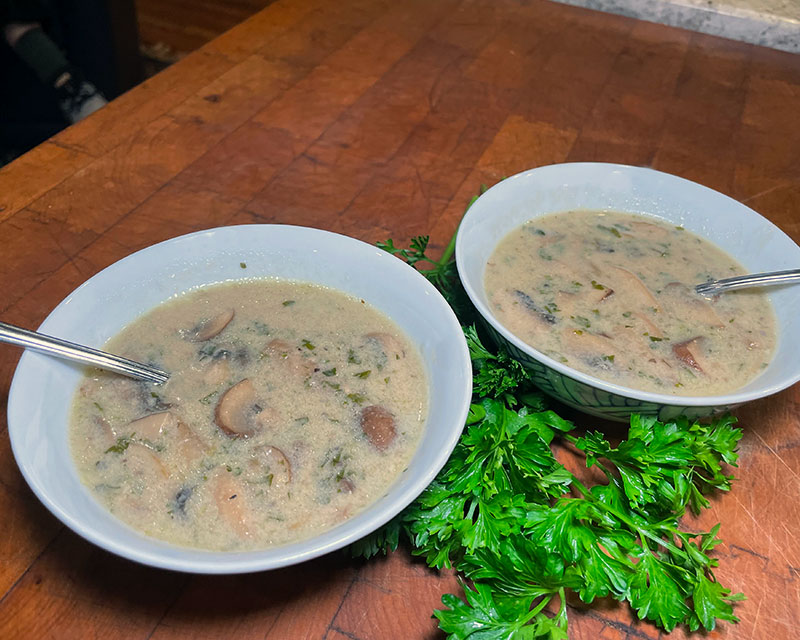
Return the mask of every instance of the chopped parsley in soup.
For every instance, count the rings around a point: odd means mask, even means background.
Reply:
[[[683,229],[646,216],[582,210],[548,215],[531,220],[504,237],[491,256],[485,269],[485,288],[492,312],[508,330],[542,353],[577,370],[620,385],[647,391],[680,395],[713,395],[735,391],[755,377],[770,361],[776,342],[775,316],[765,294],[755,289],[727,292],[709,300],[695,293],[692,286],[700,282],[746,273],[745,269],[713,244]]]
[[[281,280],[254,280],[206,287],[161,305],[127,327],[105,346],[108,350],[139,361],[153,363],[172,373],[166,385],[157,386],[94,370],[83,380],[74,402],[71,429],[71,447],[82,481],[115,516],[147,535],[180,545],[215,550],[259,549],[309,538],[351,517],[382,496],[406,468],[420,440],[427,414],[427,380],[418,350],[392,321],[362,301],[337,291],[310,284]]]

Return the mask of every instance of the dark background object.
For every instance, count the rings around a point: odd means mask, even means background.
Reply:
[[[41,0],[37,2],[0,2],[0,19],[4,25],[8,22],[40,22],[44,30],[65,53],[67,59],[85,75],[110,100],[139,83],[143,78],[143,68],[140,56],[135,6],[133,0]],[[0,37],[0,166],[63,129],[68,123],[59,109],[54,90],[42,84],[31,69],[17,56],[4,39]]]

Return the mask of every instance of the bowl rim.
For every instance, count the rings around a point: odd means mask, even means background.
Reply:
[[[475,284],[468,278],[464,246],[466,232],[473,221],[482,214],[481,198],[485,203],[492,197],[516,186],[520,180],[526,180],[532,175],[551,173],[556,174],[566,171],[576,172],[569,177],[576,179],[582,170],[593,171],[621,172],[633,175],[656,174],[665,180],[672,181],[677,185],[691,185],[691,189],[699,189],[745,209],[772,230],[794,243],[790,237],[772,222],[746,205],[720,192],[688,179],[647,167],[598,162],[568,162],[541,166],[519,172],[495,184],[478,197],[465,214],[457,233],[455,254],[458,273],[465,291],[481,317],[508,341],[521,351],[562,375],[610,394],[659,405],[682,407],[700,407],[733,406],[774,394],[800,381],[800,369],[778,383],[745,392],[699,396],[686,396],[658,393],[635,389],[616,384],[576,370],[557,361],[524,342],[507,329],[481,300],[478,287],[482,290],[482,283]],[[636,407],[631,407],[633,413]]]
[[[382,501],[380,496],[353,517],[310,538],[258,550],[242,551],[212,551],[176,545],[141,533],[115,517],[116,524],[130,531],[143,542],[141,547],[118,541],[116,536],[91,523],[87,524],[50,495],[35,470],[20,462],[21,435],[26,426],[17,407],[28,368],[39,359],[51,360],[50,356],[24,350],[15,369],[8,394],[7,413],[9,438],[15,461],[27,484],[43,505],[65,525],[86,540],[118,556],[152,567],[197,574],[237,574],[276,569],[313,559],[342,548],[368,535],[393,518],[423,492],[445,465],[460,438],[468,414],[472,392],[471,362],[465,337],[453,310],[434,286],[418,271],[403,261],[364,241],[342,234],[312,227],[282,224],[242,224],[209,228],[173,237],[140,249],[114,262],[90,277],[64,297],[39,326],[40,331],[55,321],[77,293],[108,277],[121,268],[179,242],[183,243],[212,232],[221,235],[259,232],[298,233],[331,239],[340,246],[349,246],[354,250],[373,250],[391,260],[383,263],[391,270],[399,270],[420,285],[426,308],[435,303],[440,308],[444,331],[457,343],[457,363],[448,362],[447,367],[457,366],[468,372],[454,394],[453,426],[443,439],[444,445],[433,455],[433,462],[402,487],[402,474],[385,491],[398,491],[391,504],[374,509]],[[77,482],[88,496],[106,511],[77,477]],[[241,280],[272,277],[262,275]],[[419,444],[408,465],[420,450]],[[297,281],[314,282],[298,276]],[[424,429],[432,428],[427,421]],[[424,362],[426,357],[419,349]]]

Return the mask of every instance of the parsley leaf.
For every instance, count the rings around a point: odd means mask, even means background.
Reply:
[[[599,430],[576,434],[574,425],[550,410],[527,370],[501,346],[489,348],[473,323],[477,317],[458,281],[454,258],[455,235],[438,261],[427,256],[428,236],[412,238],[409,250],[397,248],[390,239],[377,245],[414,266],[440,290],[461,320],[473,367],[473,397],[464,432],[440,474],[411,505],[387,525],[351,547],[353,554],[368,557],[396,549],[402,539],[408,539],[413,554],[424,557],[430,567],[455,569],[472,582],[463,585],[464,599],[448,593],[442,597],[444,608],[433,612],[449,640],[567,639],[567,592],[574,593],[585,603],[608,597],[627,602],[639,618],[650,620],[668,632],[681,624],[690,631],[714,629],[718,619],[737,623],[732,604],[744,598],[719,584],[713,574],[719,524],[706,533],[682,531],[679,520],[688,510],[697,513],[709,506],[708,493],[730,490],[732,478],[724,465],[736,466],[741,431],[731,416],[717,417],[703,424],[682,418],[667,423],[633,414],[626,439],[614,445]],[[584,455],[586,467],[598,469],[606,480],[587,487],[555,457],[553,447],[559,442]],[[593,289],[606,289],[601,283],[591,281]]]

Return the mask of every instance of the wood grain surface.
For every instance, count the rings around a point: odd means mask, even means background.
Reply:
[[[539,0],[280,0],[0,171],[0,318],[34,328],[72,289],[107,265],[152,243],[198,229],[230,224],[274,222],[308,225],[341,232],[372,242],[391,237],[399,244],[418,234],[431,234],[437,248],[447,243],[470,197],[483,185],[524,169],[564,161],[608,161],[648,166],[692,179],[736,198],[773,220],[797,241],[800,235],[800,56]],[[341,552],[290,569],[232,577],[189,576],[146,568],[112,556],[82,540],[49,514],[25,485],[10,450],[5,413],[9,386],[20,352],[0,344],[0,638],[320,638],[346,640],[443,637],[430,615],[446,591],[461,593],[454,575],[430,571],[406,550],[370,562],[354,561]],[[800,390],[797,386],[738,412],[745,432],[735,487],[689,527],[708,528],[721,521],[718,579],[749,598],[736,608],[741,624],[721,626],[707,638],[793,640],[800,634]],[[654,640],[663,636],[651,625],[634,621],[626,608],[610,601],[586,610],[569,609],[574,640]]]

